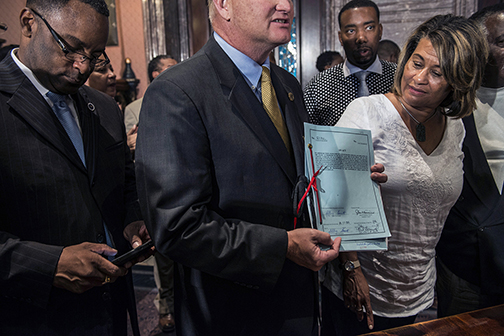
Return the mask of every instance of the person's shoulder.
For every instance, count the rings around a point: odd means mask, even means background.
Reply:
[[[311,88],[316,89],[321,86],[325,86],[329,84],[334,85],[344,78],[343,67],[344,62],[321,72],[320,72],[313,77],[308,83],[305,88],[305,91]]]
[[[358,114],[368,114],[368,118],[378,117],[387,114],[391,111],[390,101],[388,99],[384,94],[376,94],[368,96],[356,98],[348,105],[347,110],[345,114],[350,110],[354,111]]]
[[[447,123],[447,128],[451,128],[453,133],[458,137],[464,136],[466,131],[464,123],[464,120],[460,118],[446,117]]]
[[[10,73],[11,72],[10,67],[11,61],[7,59],[10,58],[10,55],[9,55],[0,61],[0,76],[4,76]]]
[[[378,111],[386,111],[392,113],[396,113],[395,107],[393,105],[389,98],[385,94],[379,93],[381,94],[374,94],[367,97],[362,97],[363,99],[365,98],[365,102],[369,108]]]
[[[162,87],[167,82],[175,85],[179,87],[189,87],[204,82],[211,74],[212,65],[209,59],[205,53],[198,52],[198,53],[172,67],[164,71],[154,79],[147,90],[151,87],[158,87],[160,82]]]
[[[395,74],[395,72],[397,68],[397,64],[395,63],[384,60],[380,60],[380,62],[382,65],[382,67],[384,75]]]
[[[388,98],[383,94],[377,94],[368,96],[356,98],[347,107],[341,118],[342,122],[338,122],[337,126],[347,125],[358,125],[365,126],[367,128],[380,128],[385,121],[384,118],[390,112],[388,104]]]
[[[111,98],[111,97],[106,94],[87,85],[83,85],[79,88],[78,93],[86,97],[93,98],[101,99],[105,99],[106,97]]]
[[[0,62],[0,91],[7,91],[12,92],[17,86],[25,77],[24,73],[21,70],[16,64],[9,54]]]
[[[137,99],[132,102],[125,107],[125,112],[131,110],[135,110],[140,109],[140,108],[142,104],[143,98],[138,98],[140,99]]]
[[[123,115],[117,103],[113,98],[106,94],[91,87],[84,85],[79,89],[78,93],[83,99],[88,109],[101,116],[100,119],[103,119],[103,115],[107,118],[118,115]],[[112,111],[116,111],[116,113],[112,113]]]
[[[299,86],[299,82],[295,76],[285,69],[273,63],[270,65],[271,71],[273,71],[275,75],[279,76],[285,82],[292,85],[294,84]]]
[[[373,95],[362,97],[357,98],[352,101],[348,106],[353,105],[352,106],[356,105],[370,107],[376,107],[380,106],[384,104],[384,102],[388,100],[384,94],[373,94]]]

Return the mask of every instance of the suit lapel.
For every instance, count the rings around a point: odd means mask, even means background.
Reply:
[[[0,83],[0,90],[8,93],[12,95],[8,101],[8,105],[37,132],[50,143],[80,169],[84,171],[86,170],[80,159],[78,154],[65,130],[49,105],[20,69],[19,69],[9,54],[1,65],[0,70],[2,78],[8,78],[5,82]]]
[[[302,136],[304,132],[303,125],[303,121],[301,119],[293,89],[286,84],[278,74],[279,70],[277,66],[273,65],[271,66],[272,80],[273,84],[288,130],[293,150],[294,159],[296,166],[296,176],[304,175],[304,145]],[[297,97],[297,99],[301,99],[301,97]]]
[[[477,132],[473,114],[472,115],[463,119],[466,130],[466,136],[464,140],[463,149],[465,155],[464,162],[464,166],[465,178],[478,197],[487,207],[492,208],[494,207],[495,203],[499,198],[499,193],[495,184],[492,173],[487,163],[487,160],[482,149]],[[493,186],[489,189],[487,186]]]
[[[258,140],[272,155],[293,184],[295,183],[296,173],[288,152],[276,128],[257,98],[248,86],[240,71],[236,67],[229,58],[212,37],[207,44],[206,53],[214,66],[218,75],[224,95],[227,96],[233,107],[233,112],[240,116],[250,129],[256,136]]]
[[[80,89],[78,94],[72,96],[76,104],[76,107],[79,112],[79,120],[81,125],[86,161],[86,165],[88,173],[90,185],[93,183],[95,175],[96,159],[96,152],[98,139],[97,137],[99,125],[99,118],[96,110],[98,107],[90,101],[84,90]]]

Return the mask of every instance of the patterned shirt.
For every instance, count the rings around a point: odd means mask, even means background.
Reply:
[[[357,96],[359,79],[353,74],[345,78],[343,69],[344,63],[342,63],[316,75],[306,86],[304,92],[304,98],[307,110],[309,114],[311,123],[319,125],[323,125],[334,126],[337,122],[347,107]],[[372,72],[367,76],[366,81],[368,85],[370,95],[377,94],[384,94],[390,91],[392,86],[397,65],[386,61],[380,61],[382,66],[382,74]]]

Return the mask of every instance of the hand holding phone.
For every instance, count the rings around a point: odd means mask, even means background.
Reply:
[[[126,263],[135,259],[149,252],[150,248],[154,246],[154,242],[152,240],[148,240],[148,241],[137,247],[115,258],[115,259],[111,262],[117,266],[122,266]]]

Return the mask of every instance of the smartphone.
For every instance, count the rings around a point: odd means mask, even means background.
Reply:
[[[152,240],[148,240],[148,241],[137,247],[115,258],[112,262],[114,264],[118,266],[122,266],[129,261],[131,261],[145,254],[147,254],[151,247],[154,246],[154,242]]]

